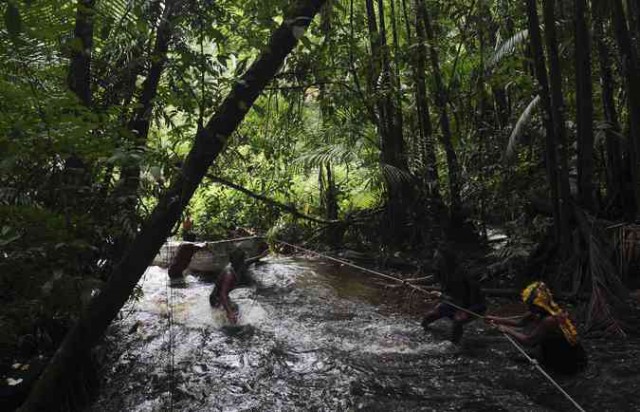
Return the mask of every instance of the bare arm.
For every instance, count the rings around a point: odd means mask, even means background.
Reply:
[[[249,258],[245,260],[245,263],[247,266],[257,261],[263,257],[267,256],[269,252],[269,249],[268,249],[256,256]]]
[[[542,320],[530,334],[524,333],[507,326],[500,325],[497,330],[506,333],[514,338],[524,345],[529,346],[534,346],[538,344],[548,335],[549,331],[557,325],[557,320],[553,317],[550,316]]]
[[[508,318],[492,316],[486,316],[485,321],[489,323],[493,323],[498,325],[502,325],[514,327],[520,327],[525,325],[533,319],[534,315],[530,312],[526,312],[526,313],[518,317],[512,318]]]

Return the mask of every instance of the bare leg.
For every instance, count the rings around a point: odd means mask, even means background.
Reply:
[[[423,319],[421,323],[421,326],[425,329],[427,329],[429,325],[437,320],[441,319],[442,317],[441,313],[439,309],[440,305],[437,305],[437,306],[428,312],[427,313]]]
[[[453,324],[451,334],[451,341],[456,344],[459,343],[463,335],[464,329],[463,330],[464,325],[468,323],[474,319],[466,312],[458,311],[454,316],[453,320]]]

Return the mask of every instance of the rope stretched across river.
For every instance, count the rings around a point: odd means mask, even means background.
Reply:
[[[399,278],[377,271],[359,266],[347,261],[329,256],[306,248],[276,239],[276,242],[323,258],[329,260],[384,278],[392,281],[401,283],[410,288],[432,296],[433,293],[425,289]],[[517,350],[522,353],[529,362],[561,393],[574,405],[577,410],[584,412],[586,411],[540,366],[536,359],[531,357],[518,342],[505,332],[501,332]],[[446,299],[441,299],[442,302],[479,319],[484,319],[487,317],[460,306]]]

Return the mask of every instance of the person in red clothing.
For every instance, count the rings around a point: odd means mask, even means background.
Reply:
[[[182,226],[183,238],[184,241],[195,241],[195,234],[192,232],[193,224],[192,220],[191,220],[189,215],[186,215],[185,219]]]
[[[183,272],[189,265],[193,256],[197,251],[205,249],[205,244],[200,245],[192,243],[184,243],[179,246],[173,259],[168,269],[168,272],[170,279],[179,279],[183,277]]]

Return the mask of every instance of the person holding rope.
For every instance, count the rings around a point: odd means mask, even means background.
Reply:
[[[471,313],[482,315],[486,312],[486,308],[484,296],[477,282],[457,269],[455,253],[446,248],[440,247],[434,254],[437,270],[437,277],[442,287],[443,293],[435,292],[436,296],[440,296],[442,301],[426,314],[421,324],[426,331],[430,324],[444,317],[449,318],[453,322],[450,341],[458,344],[462,337],[464,325],[476,319]]]
[[[500,331],[514,338],[520,343],[529,347],[537,347],[538,351],[535,356],[543,366],[558,373],[565,374],[574,374],[584,369],[587,363],[586,353],[578,338],[577,330],[566,312],[556,304],[549,289],[545,283],[539,281],[531,284],[522,291],[522,301],[529,306],[529,311],[517,319],[486,316],[485,321],[494,326]],[[526,332],[515,328],[525,327]]]
[[[250,283],[250,279],[248,275],[248,267],[252,264],[268,254],[268,248],[259,255],[247,259],[246,254],[241,248],[237,247],[229,254],[229,264],[225,267],[220,275],[216,278],[215,285],[209,296],[209,302],[212,307],[223,307],[231,324],[237,323],[238,317],[238,306],[229,297],[229,293],[238,286],[246,285]]]

